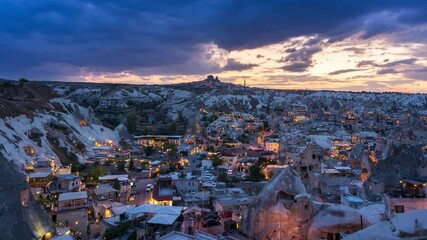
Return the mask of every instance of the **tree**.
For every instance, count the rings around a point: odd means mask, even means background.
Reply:
[[[246,134],[242,134],[239,138],[239,139],[242,143],[249,144],[249,136]]]
[[[261,170],[261,169],[256,163],[249,168],[249,180],[257,182],[262,180],[266,178],[265,177]]]
[[[215,155],[212,159],[212,166],[215,167],[219,166],[223,164],[223,161],[219,156]]]
[[[167,156],[171,157],[172,158],[176,157],[177,156],[177,152],[176,147],[175,149],[171,149],[168,151],[167,152]]]
[[[214,152],[215,151],[215,147],[211,145],[207,146],[205,150],[208,152]]]
[[[228,182],[228,176],[226,172],[221,172],[218,174],[217,181],[220,182]]]
[[[176,157],[177,153],[177,148],[175,144],[169,142],[165,142],[163,145],[163,152],[164,150],[167,154],[167,156],[172,157]]]
[[[104,238],[104,239],[109,240],[111,240],[123,235],[126,233],[128,227],[127,226],[123,224],[119,224],[118,226],[114,226],[109,228],[105,231]]]
[[[105,175],[105,172],[101,165],[99,165],[95,167],[92,171],[91,176],[92,176],[94,180],[98,180],[99,177]]]
[[[171,164],[173,163],[169,164],[169,172],[173,172],[178,169],[176,164]]]
[[[125,163],[123,161],[119,161],[117,164],[117,167],[118,171],[122,171],[121,172],[125,171]]]
[[[144,151],[147,157],[148,156],[149,156],[153,154],[154,152],[154,148],[151,146],[149,146],[145,148]]]
[[[177,132],[177,128],[178,126],[176,122],[174,122],[170,125],[169,129],[169,133],[172,134],[176,134]]]
[[[135,167],[133,159],[130,159],[129,166],[129,171],[131,171],[135,170]]]
[[[129,132],[134,133],[136,131],[137,125],[137,119],[135,113],[129,113],[127,117],[127,128]]]
[[[79,172],[83,172],[84,171],[88,168],[87,164],[79,164],[77,167],[77,171]]]
[[[117,127],[120,123],[120,120],[116,118],[107,118],[103,120],[105,122],[112,126],[113,128]]]
[[[264,119],[263,124],[264,129],[269,129],[269,123],[266,119],[265,121]]]

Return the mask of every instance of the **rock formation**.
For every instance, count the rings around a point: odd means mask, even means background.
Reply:
[[[0,224],[3,226],[0,239],[37,239],[42,237],[48,232],[53,233],[53,223],[52,223],[43,209],[35,203],[29,191],[29,186],[23,174],[17,170],[15,165],[7,160],[0,154]]]
[[[248,235],[250,239],[308,239],[324,237],[328,234],[336,234],[342,232],[347,232],[351,233],[360,229],[360,224],[361,220],[367,222],[356,210],[342,205],[320,203],[312,200],[312,197],[308,194],[300,178],[296,172],[292,167],[288,166],[274,176],[253,201],[243,215],[239,225],[241,231]]]
[[[427,172],[427,160],[424,156],[422,145],[394,144],[390,149],[389,157],[378,162],[371,174],[368,180],[364,183],[364,187],[368,196],[372,194],[383,194],[386,188],[391,189],[400,187],[399,181],[404,178],[411,177],[417,177],[425,175]]]

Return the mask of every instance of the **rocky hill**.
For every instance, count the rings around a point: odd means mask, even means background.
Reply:
[[[113,128],[121,123],[126,124],[129,115],[136,114],[137,122],[137,133],[156,133],[183,134],[187,123],[200,117],[200,110],[211,111],[221,111],[227,113],[235,111],[248,113],[258,116],[265,116],[274,111],[282,111],[290,108],[295,105],[302,105],[315,112],[332,111],[344,111],[348,109],[357,109],[361,111],[376,110],[380,112],[391,112],[404,109],[413,110],[422,110],[427,108],[427,94],[347,92],[296,90],[280,90],[253,88],[222,82],[217,77],[209,76],[204,80],[196,82],[168,85],[137,85],[115,84],[69,83],[51,82],[47,83],[56,93],[85,107],[91,106],[106,126]],[[172,127],[173,122],[179,128]]]
[[[65,163],[80,161],[91,154],[90,147],[98,140],[107,140],[117,140],[118,134],[111,130],[123,124],[134,134],[183,134],[196,122],[201,119],[208,113],[222,112],[226,113],[241,112],[265,118],[273,112],[287,112],[295,106],[303,106],[310,112],[318,112],[320,116],[324,111],[337,112],[344,112],[348,109],[357,109],[361,112],[372,111],[388,113],[408,111],[419,111],[427,109],[427,94],[422,94],[333,92],[329,91],[279,90],[252,88],[223,82],[210,75],[207,79],[197,82],[169,85],[137,85],[81,83],[47,82],[40,84],[23,81],[19,82],[1,81],[0,96],[0,127],[0,151],[4,153],[5,157],[20,163],[27,163],[35,157],[26,154],[23,147],[35,149],[36,153],[40,152],[42,158],[56,158],[67,159]]]
[[[0,119],[0,153],[6,158],[22,168],[31,162],[53,160],[59,165],[77,164],[89,156],[94,155],[92,148],[96,142],[102,142],[108,140],[118,143],[120,139],[118,133],[101,125],[100,121],[96,118],[91,108],[85,108],[68,99],[60,98],[48,87],[44,85],[33,83],[8,83],[1,88],[0,103],[3,104],[0,109],[2,116]]]
[[[17,82],[11,81],[4,81],[0,81],[0,118],[17,116],[22,114],[27,115],[31,115],[33,111],[40,110],[44,110],[51,109],[53,105],[49,105],[49,99],[50,99],[58,95],[52,91],[52,89],[47,86],[40,84],[32,83],[24,81]]]
[[[52,232],[54,229],[53,223],[50,221],[48,216],[45,212],[32,198],[32,196],[29,192],[29,186],[23,174],[12,164],[2,157],[0,152],[0,223],[3,227],[1,239],[39,239],[48,232]]]
[[[335,109],[348,108],[359,106],[365,108],[380,107],[386,110],[395,107],[427,109],[427,94],[381,93],[355,92],[313,91],[305,90],[282,90],[251,88],[224,82],[209,75],[207,79],[197,82],[169,85],[142,85],[108,84],[68,83],[52,82],[48,83],[56,92],[84,105],[88,104],[95,108],[101,108],[108,105],[112,107],[123,108],[136,104],[147,105],[154,102],[159,103],[155,108],[169,111],[169,117],[176,118],[171,112],[181,113],[187,117],[191,115],[189,110],[200,110],[196,107],[202,106],[209,110],[238,111],[265,111],[271,108],[279,108],[286,104],[304,104],[310,106],[317,106]]]

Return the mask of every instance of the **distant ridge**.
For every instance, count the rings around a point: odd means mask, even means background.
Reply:
[[[248,85],[244,86],[239,84],[229,83],[224,82],[220,81],[218,77],[213,77],[213,75],[208,75],[206,79],[197,81],[179,83],[159,84],[133,83],[119,82],[121,83],[111,83],[89,82],[75,82],[56,80],[30,80],[30,82],[34,82],[43,84],[51,86],[52,85],[57,85],[86,86],[126,86],[169,87],[182,87],[186,88],[187,86],[199,88],[205,87],[214,88],[236,88],[257,90],[276,91],[288,92],[300,94],[307,94],[319,92],[328,93],[346,93],[357,94],[361,93],[368,94],[393,94],[416,95],[426,95],[427,93],[419,92],[406,92],[384,91],[376,91],[364,90],[358,91],[344,90],[322,89],[303,89],[281,88],[274,88],[256,87]],[[0,82],[18,82],[18,80],[13,80],[2,78],[0,78]]]

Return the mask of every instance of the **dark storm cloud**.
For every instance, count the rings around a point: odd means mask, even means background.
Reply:
[[[251,69],[259,65],[255,64],[243,64],[239,62],[234,59],[229,58],[228,60],[227,58],[227,64],[223,67],[220,69],[223,71],[241,71]]]
[[[361,48],[353,47],[348,47],[350,48],[345,48],[342,50],[346,51],[350,51],[354,53],[355,54],[363,54],[365,53],[365,49]]]
[[[377,74],[382,74],[380,75],[387,74],[394,74],[399,72],[394,69],[382,69],[378,71],[377,70]]]
[[[425,68],[422,68],[414,70],[416,72],[424,72],[422,73],[426,72],[427,74],[427,67],[423,67]]]
[[[278,62],[286,63],[286,65],[282,67],[283,70],[293,72],[303,72],[307,70],[311,65],[312,67],[313,62],[312,58],[314,54],[321,51],[322,49],[323,48],[317,46],[315,47],[303,48],[295,51],[291,53],[284,58],[283,58]]]
[[[317,34],[318,37],[311,40],[307,44],[317,44],[320,39],[329,38],[334,42],[357,31],[362,31],[365,38],[416,24],[425,23],[427,19],[427,1],[419,0],[408,1],[392,0],[364,1],[357,0],[303,1],[265,1],[247,0],[225,1],[220,0],[142,1],[75,0],[71,1],[49,0],[28,1],[20,0],[6,0],[0,2],[0,15],[3,19],[0,23],[0,72],[6,76],[15,78],[26,75],[36,78],[55,78],[56,71],[50,72],[48,67],[39,67],[58,63],[80,69],[84,67],[89,70],[114,72],[144,68],[155,68],[161,70],[163,66],[185,64],[191,57],[200,52],[198,45],[212,42],[228,50],[252,48],[283,41],[291,37]],[[283,68],[292,71],[302,71],[311,65],[310,58],[300,61],[291,61]]]
[[[361,61],[357,63],[357,67],[373,66],[380,66],[373,61],[371,60],[364,60],[362,61]]]
[[[297,49],[295,48],[287,48],[289,49],[285,49],[284,52],[287,53],[292,53],[297,51]]]
[[[409,65],[414,63],[419,59],[415,58],[407,58],[409,59],[405,59],[393,61],[389,61],[387,60],[385,64],[380,64],[370,60],[367,60],[361,61],[357,63],[357,67],[364,67],[368,66],[377,67],[393,67],[401,65]]]
[[[359,71],[364,70],[362,69],[344,69],[335,71],[329,73],[328,75],[337,75],[345,73]]]
[[[427,73],[427,67],[425,66],[417,66],[417,68],[415,69],[407,70],[403,71],[404,74],[407,78],[420,81],[427,81],[426,75]]]
[[[302,72],[306,71],[309,66],[311,66],[311,63],[307,62],[296,62],[282,67],[283,70],[291,72]]]
[[[386,62],[388,63],[381,65],[384,67],[392,67],[400,65],[404,65],[411,64],[415,63],[417,60],[416,58],[408,58],[410,59],[396,60],[398,61]]]

